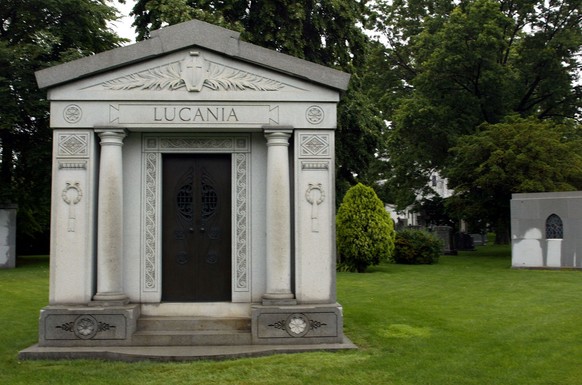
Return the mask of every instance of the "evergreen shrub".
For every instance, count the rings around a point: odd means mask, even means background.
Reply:
[[[431,264],[438,263],[439,258],[443,251],[443,242],[435,235],[426,231],[420,230],[405,229],[396,233],[394,256],[392,257],[396,263],[403,264]]]
[[[390,261],[394,247],[394,239],[395,235],[394,224],[389,214],[385,209],[383,204],[372,188],[359,183],[348,190],[338,211],[336,219],[337,241],[337,247],[339,258],[339,270],[364,272],[369,265],[377,265],[381,260]]]

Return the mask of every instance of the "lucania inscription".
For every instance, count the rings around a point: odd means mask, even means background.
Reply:
[[[141,124],[200,126],[217,125],[226,126],[230,125],[238,127],[243,124],[262,126],[266,124],[279,124],[279,105],[251,104],[164,104],[136,103],[109,104],[109,123],[126,125]]]
[[[240,122],[234,107],[186,107],[154,107],[153,112],[155,122],[172,122],[176,121],[187,122],[209,122],[213,123],[230,122]]]

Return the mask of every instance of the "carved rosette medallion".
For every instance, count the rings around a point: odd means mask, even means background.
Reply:
[[[97,319],[91,315],[86,314],[78,317],[72,322],[69,322],[56,326],[57,329],[61,329],[63,331],[73,333],[77,338],[85,340],[93,339],[98,333],[111,330],[116,328],[116,326],[112,325],[102,322],[97,321]]]
[[[301,337],[305,335],[309,330],[309,326],[308,328],[309,321],[305,315],[299,314],[293,314],[288,317],[286,324],[286,330],[291,336],[296,337]]]
[[[98,329],[98,324],[97,320],[93,317],[89,315],[84,315],[86,316],[81,316],[76,319],[74,323],[73,331],[78,338],[83,339],[90,339],[94,337],[97,333]]]
[[[313,125],[316,125],[321,123],[324,119],[325,115],[323,110],[320,106],[314,105],[307,108],[306,113],[306,118],[309,123]]]
[[[285,330],[290,336],[295,337],[302,337],[306,335],[311,331],[327,325],[328,324],[315,320],[310,320],[305,314],[299,313],[290,314],[286,319],[278,321],[268,325],[276,329]]]
[[[82,117],[82,111],[81,107],[75,104],[71,104],[64,108],[63,115],[65,121],[72,124],[76,123],[80,121]]]

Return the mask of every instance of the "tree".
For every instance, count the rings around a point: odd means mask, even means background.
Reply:
[[[418,191],[425,186],[430,173],[444,169],[453,158],[449,151],[463,136],[475,134],[482,123],[497,124],[513,113],[520,116],[559,121],[579,118],[582,106],[582,89],[578,81],[581,66],[579,53],[582,42],[581,12],[582,0],[465,0],[459,1],[396,0],[380,3],[377,8],[377,28],[388,42],[388,46],[375,55],[375,68],[384,68],[384,72],[395,71],[400,75],[401,81],[390,77],[387,85],[374,78],[373,74],[369,74],[370,93],[383,104],[379,106],[385,120],[390,122],[387,174],[391,176],[388,186],[396,186],[400,207],[409,204],[412,196],[408,191]]]
[[[502,123],[482,125],[479,133],[461,138],[451,150],[454,159],[446,170],[450,184],[456,191],[451,203],[462,217],[472,219],[484,219],[496,226],[496,243],[508,243],[509,239],[510,201],[512,193],[562,191],[582,189],[582,133],[579,126],[571,121],[566,124],[557,124],[549,120],[544,121],[531,117],[526,119],[514,117]]]
[[[359,183],[350,188],[346,194],[338,211],[336,220],[337,246],[340,263],[350,271],[364,272],[369,265],[377,265],[381,261],[390,260],[394,247],[395,234],[393,221],[372,188]]]
[[[150,31],[167,24],[173,24],[195,18],[241,32],[241,37],[248,42],[316,63],[351,73],[353,77],[346,95],[338,106],[338,121],[336,161],[337,167],[337,196],[343,196],[348,187],[355,184],[363,177],[382,145],[384,125],[370,99],[362,90],[361,72],[364,68],[370,41],[360,26],[368,22],[369,11],[365,1],[341,0],[309,0],[305,1],[279,0],[251,1],[245,0],[138,0],[133,10],[138,40],[149,37]]]
[[[107,27],[107,22],[116,19],[116,10],[104,0],[3,0],[0,4],[0,192],[0,201],[10,201],[18,203],[18,232],[31,235],[47,231],[49,225],[52,134],[49,128],[49,114],[46,91],[38,89],[34,75],[35,71],[63,62],[116,47],[123,41]]]

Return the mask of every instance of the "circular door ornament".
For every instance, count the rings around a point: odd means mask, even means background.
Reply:
[[[81,107],[75,104],[70,104],[65,108],[63,113],[65,121],[72,124],[80,121],[82,116],[82,111]]]
[[[306,118],[309,123],[315,125],[321,123],[324,119],[324,112],[323,110],[320,106],[314,105],[309,107],[308,108],[306,112]]]
[[[216,264],[218,261],[218,256],[215,252],[210,252],[207,256],[206,258],[206,262],[209,264]]]
[[[176,262],[181,265],[184,265],[188,263],[190,259],[188,253],[187,253],[184,251],[180,252],[176,255]]]

